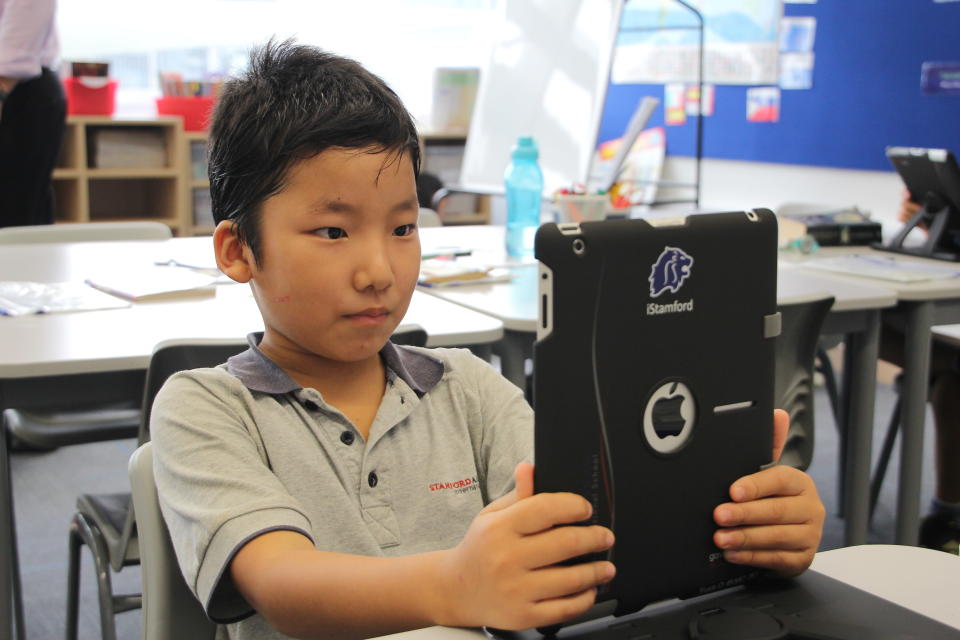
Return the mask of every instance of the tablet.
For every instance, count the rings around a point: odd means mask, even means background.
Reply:
[[[538,332],[534,350],[535,492],[573,491],[589,499],[594,508],[591,522],[611,527],[618,542],[605,556],[617,566],[617,577],[598,594],[598,601],[615,601],[615,614],[622,615],[664,598],[694,596],[742,583],[758,571],[726,563],[714,542],[713,508],[727,500],[730,483],[771,463],[775,336],[779,333],[776,293],[777,228],[775,216],[766,209],[743,212],[695,215],[665,220],[628,219],[542,226],[536,235],[535,252],[540,263]]]
[[[954,156],[949,150],[902,147],[886,147],[885,153],[907,188],[913,202],[930,207],[930,214],[946,205],[960,212],[960,169]],[[936,200],[940,202],[930,202]]]
[[[886,147],[886,154],[908,189],[912,201],[922,205],[922,209],[900,229],[887,245],[873,245],[879,249],[952,261],[960,261],[960,168],[950,150],[903,147]],[[927,232],[923,244],[915,247],[905,246],[905,241],[912,230],[918,226],[926,228]]]

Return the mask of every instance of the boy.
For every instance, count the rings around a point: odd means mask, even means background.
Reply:
[[[265,332],[251,336],[251,348],[220,367],[183,373],[171,379],[156,399],[152,426],[161,506],[186,580],[225,636],[236,638],[304,637],[359,638],[436,624],[512,628],[542,626],[571,618],[592,606],[597,586],[612,579],[615,567],[605,561],[563,567],[560,561],[611,547],[613,534],[603,527],[566,526],[589,518],[589,502],[573,494],[532,494],[532,421],[523,393],[465,350],[397,348],[388,339],[404,315],[417,280],[420,259],[415,182],[420,157],[414,124],[392,90],[356,63],[304,46],[270,43],[254,54],[247,75],[226,85],[211,127],[210,172],[218,266],[234,280],[250,283],[264,321]],[[819,541],[824,509],[808,476],[790,468],[775,468],[737,481],[730,491],[735,502],[717,507],[717,541],[730,559],[797,574],[808,566]],[[776,419],[779,443],[785,436],[786,418]]]

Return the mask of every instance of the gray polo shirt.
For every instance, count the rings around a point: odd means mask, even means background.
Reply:
[[[160,504],[185,578],[213,621],[225,623],[217,637],[244,638],[282,638],[245,601],[230,581],[229,562],[242,545],[264,532],[283,529],[302,532],[321,550],[376,556],[397,556],[454,547],[483,506],[512,489],[515,464],[532,456],[532,412],[520,390],[467,350],[385,346],[381,353],[387,372],[386,389],[366,442],[349,420],[314,389],[301,387],[256,347],[262,334],[252,334],[249,349],[219,367],[182,372],[170,378],[156,398],[151,423]]]

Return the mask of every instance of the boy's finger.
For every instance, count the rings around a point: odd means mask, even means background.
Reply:
[[[743,503],[724,503],[714,509],[714,520],[719,526],[728,527],[743,525],[764,525],[805,524],[814,520],[817,514],[815,509],[805,500],[794,497],[775,497]]]
[[[482,509],[480,513],[487,513],[501,510],[517,502],[517,493],[515,489],[502,496],[492,501]]]
[[[512,531],[523,536],[541,532],[558,525],[579,523],[588,519],[592,514],[592,505],[581,496],[571,493],[540,493],[513,505],[510,516],[512,520]]]
[[[534,605],[534,612],[528,627],[543,627],[548,626],[569,620],[587,612],[594,605],[596,598],[596,589],[591,588],[578,593],[562,597],[542,600]]]
[[[803,572],[810,564],[812,556],[811,552],[777,550],[773,551],[738,550],[723,551],[725,560],[735,564],[741,564],[770,569],[784,576],[795,576]]]
[[[551,566],[585,554],[607,551],[614,543],[613,533],[604,526],[574,526],[556,527],[525,539],[525,562],[527,566],[537,568]]]
[[[787,412],[781,409],[775,409],[773,417],[773,448],[772,461],[779,461],[788,436],[790,420]]]
[[[811,534],[810,525],[781,525],[779,526],[758,526],[733,529],[722,529],[714,533],[714,543],[723,550],[775,550],[802,551],[810,548],[815,539]]]
[[[731,485],[730,496],[733,501],[740,503],[759,499],[771,496],[798,496],[812,487],[812,482],[806,474],[794,468],[785,466],[776,466],[740,478]]]
[[[583,592],[608,582],[615,576],[615,570],[613,564],[608,562],[593,562],[576,565],[547,567],[538,571],[534,574],[534,580],[530,588],[530,595],[531,599],[538,601],[563,597]]]

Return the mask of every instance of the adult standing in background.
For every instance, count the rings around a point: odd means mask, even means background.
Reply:
[[[0,0],[0,227],[51,223],[53,219],[53,195],[51,176],[64,132],[66,103],[62,87],[53,67],[60,53],[55,24],[56,0]]]

